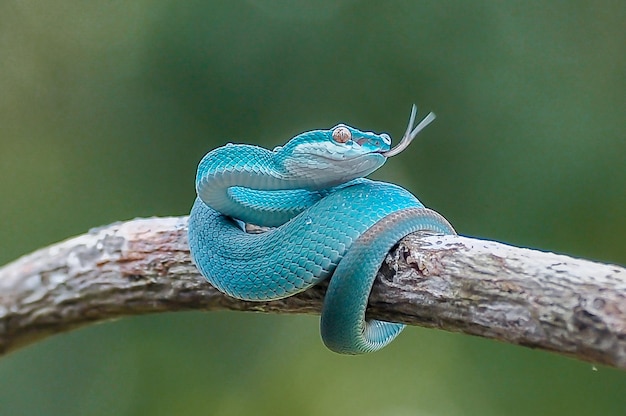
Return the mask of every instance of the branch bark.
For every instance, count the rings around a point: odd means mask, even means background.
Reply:
[[[370,297],[368,317],[476,335],[515,344],[552,351],[595,363],[626,369],[626,269],[620,266],[602,264],[555,254],[514,247],[495,242],[456,236],[428,236],[417,233],[407,237],[391,252],[381,267]],[[222,295],[205,281],[191,262],[186,237],[187,217],[138,219],[110,225],[37,251],[0,268],[0,354],[5,354],[48,336],[99,321],[131,315],[184,310],[229,310],[280,313],[319,314],[326,286],[322,284],[296,296],[272,302],[244,302]]]

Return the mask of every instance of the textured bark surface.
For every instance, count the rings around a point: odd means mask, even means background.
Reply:
[[[621,266],[601,264],[565,256],[509,246],[496,242],[453,236],[431,236],[415,234],[403,240],[388,256],[381,268],[370,298],[368,317],[477,335],[516,344],[553,351],[588,361],[626,369],[626,270]],[[296,296],[273,302],[243,302],[222,295],[203,279],[191,262],[186,237],[187,217],[139,219],[110,225],[37,251],[0,268],[0,354],[4,354],[53,334],[73,329],[90,323],[123,316],[181,310],[231,310],[282,313],[320,313],[325,288],[323,284]]]

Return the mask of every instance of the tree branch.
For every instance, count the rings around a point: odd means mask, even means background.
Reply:
[[[608,265],[471,238],[414,234],[403,240],[389,255],[382,266],[370,297],[368,317],[476,335],[515,344],[557,352],[588,361],[626,369],[626,268]],[[322,284],[296,296],[273,302],[242,302],[223,295],[206,283],[191,262],[186,237],[187,217],[140,219],[113,224],[37,251],[0,268],[0,354],[8,353],[45,337],[94,322],[131,315],[184,310],[231,310],[282,313],[302,313],[319,314],[326,285]]]

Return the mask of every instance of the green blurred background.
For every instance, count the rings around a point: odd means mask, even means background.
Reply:
[[[397,139],[403,133],[412,102],[439,117],[411,147],[373,176],[402,184],[451,221],[460,233],[608,262],[625,264],[626,204],[626,3],[622,1],[514,2],[303,0],[193,1],[1,1],[0,8],[0,263],[100,225],[141,216],[186,215],[192,203],[195,166],[205,152],[230,140],[274,147],[299,132],[344,122],[363,129],[388,132]],[[234,415],[243,414],[352,415],[603,415],[626,414],[626,373],[546,353],[442,331],[410,328],[384,351],[364,357],[343,357],[326,351],[318,337],[318,317],[217,313],[178,313],[133,318],[94,326],[46,340],[0,360],[0,415]]]

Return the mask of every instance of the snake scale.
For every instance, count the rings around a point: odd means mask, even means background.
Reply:
[[[358,354],[379,350],[393,340],[405,326],[401,324],[365,319],[368,297],[378,270],[389,250],[409,233],[421,230],[444,234],[455,234],[454,229],[441,215],[427,208],[411,193],[396,185],[363,178],[384,164],[388,158],[402,152],[421,130],[435,118],[432,112],[413,129],[417,108],[413,106],[408,127],[400,143],[392,149],[389,135],[366,132],[341,124],[327,130],[314,130],[297,135],[284,145],[271,151],[260,147],[242,144],[229,144],[210,151],[199,163],[195,184],[197,196],[190,214],[188,236],[192,257],[203,276],[216,288],[229,296],[248,301],[266,301],[287,297],[305,290],[323,280],[330,278],[321,316],[321,336],[328,348],[339,353]],[[259,234],[245,233],[244,222],[274,228]]]

